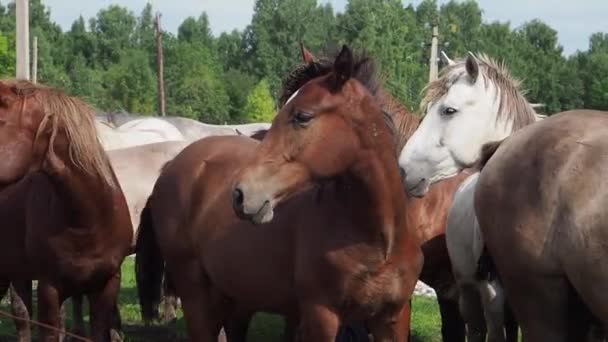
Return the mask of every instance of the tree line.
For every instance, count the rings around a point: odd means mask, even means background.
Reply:
[[[534,20],[515,28],[505,22],[484,22],[482,10],[475,1],[449,2],[439,7],[435,0],[426,0],[417,5],[404,6],[401,0],[349,0],[343,12],[338,14],[329,4],[318,4],[316,0],[256,0],[251,23],[242,31],[236,30],[213,36],[206,13],[183,20],[176,34],[163,31],[167,114],[190,117],[209,123],[226,123],[271,120],[283,78],[300,60],[299,42],[315,53],[329,52],[344,43],[365,51],[375,58],[381,70],[385,88],[408,107],[417,109],[423,87],[428,80],[431,26],[439,17],[440,47],[452,58],[464,56],[468,51],[483,52],[506,63],[515,76],[521,79],[531,102],[545,104],[544,112],[551,113],[572,108],[591,108],[608,110],[608,33],[598,32],[589,37],[589,49],[565,57],[556,31],[540,20]],[[92,18],[78,17],[66,33],[51,19],[50,10],[39,0],[30,0],[30,36],[39,36],[38,78],[40,82],[59,87],[74,95],[81,96],[101,110],[134,112],[152,115],[157,112],[156,54],[153,7],[148,3],[138,15],[116,4],[102,9]],[[13,77],[15,72],[15,4],[0,4],[0,76]]]

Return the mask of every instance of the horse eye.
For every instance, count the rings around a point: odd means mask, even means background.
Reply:
[[[451,107],[446,107],[443,111],[442,115],[443,114],[449,116],[454,114],[458,111],[455,108]]]
[[[313,115],[309,113],[301,111],[297,111],[294,116],[293,118],[294,122],[302,126],[306,125],[313,119]]]

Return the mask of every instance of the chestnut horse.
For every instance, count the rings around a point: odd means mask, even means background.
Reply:
[[[458,292],[452,270],[445,239],[445,231],[447,224],[447,215],[452,203],[454,192],[469,174],[468,171],[437,184],[433,187],[425,198],[409,198],[408,213],[414,223],[415,230],[419,233],[425,262],[419,278],[436,291],[442,323],[442,337],[444,342],[465,342],[465,325],[459,311],[458,300]],[[318,58],[302,46],[303,64],[294,70],[286,80],[280,102],[281,106],[304,84],[311,79],[325,74],[331,70],[331,60],[323,57]],[[406,108],[380,86],[377,91],[377,97],[383,110],[391,116],[397,128],[398,138],[398,148],[400,152],[420,124],[420,118]]]
[[[427,197],[419,199],[411,197],[411,205],[408,209],[421,240],[425,260],[420,279],[436,291],[442,322],[442,333],[443,341],[463,342],[465,338],[465,326],[460,314],[458,304],[458,294],[445,242],[445,232],[448,210],[451,206],[453,194],[459,185],[469,173],[465,173],[439,183],[431,189]],[[333,66],[333,60],[326,58],[318,58],[302,46],[302,57],[304,63],[294,69],[285,80],[279,103],[281,108],[294,93],[306,83],[314,78],[325,75],[331,71]],[[408,110],[379,86],[377,92],[377,98],[381,104],[383,110],[391,116],[397,128],[398,149],[401,150],[420,122],[420,118]],[[250,317],[244,316],[238,323],[233,322],[228,332],[230,341],[244,341]],[[257,140],[262,140],[266,134],[267,130],[261,130],[250,136]],[[290,326],[286,329],[285,336],[291,336]],[[169,313],[174,312],[175,308],[165,307]],[[175,299],[168,299],[165,303],[175,303]],[[365,327],[358,327],[355,331],[364,331]],[[345,327],[344,333],[355,326]],[[365,339],[365,335],[358,338]]]
[[[416,232],[408,225],[407,200],[403,191],[392,191],[401,186],[392,120],[382,113],[374,94],[373,68],[370,59],[355,60],[348,48],[344,47],[329,74],[309,81],[277,115],[269,132],[261,144],[247,137],[209,137],[190,145],[165,167],[143,212],[137,246],[138,286],[143,306],[149,307],[159,300],[155,293],[159,283],[146,281],[161,274],[164,259],[167,273],[182,301],[190,338],[194,341],[214,341],[222,325],[236,312],[270,311],[282,314],[300,321],[300,333],[305,341],[334,341],[340,324],[356,320],[366,321],[376,341],[407,340],[410,315],[409,300],[422,265],[423,258]],[[274,208],[280,201],[283,208],[274,214]],[[236,215],[257,223],[240,220]]]
[[[120,283],[120,265],[130,249],[132,231],[125,199],[106,155],[97,137],[93,109],[77,98],[70,97],[55,89],[22,81],[0,81],[0,157],[3,161],[0,171],[0,215],[3,237],[0,244],[0,283],[12,282],[17,294],[27,304],[31,304],[31,280],[38,279],[38,320],[51,326],[60,327],[59,311],[62,302],[71,295],[87,294],[91,304],[92,339],[96,341],[108,341]],[[57,333],[48,329],[41,329],[41,340],[54,341],[58,339]],[[20,330],[29,333],[29,327]]]

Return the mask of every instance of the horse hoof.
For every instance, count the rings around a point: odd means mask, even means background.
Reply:
[[[111,329],[110,334],[111,338],[111,342],[123,342],[123,338],[121,336],[119,332],[114,329]]]

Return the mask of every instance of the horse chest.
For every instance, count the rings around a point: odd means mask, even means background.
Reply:
[[[404,301],[405,296],[402,284],[402,275],[399,269],[391,265],[383,265],[379,267],[373,267],[361,266],[361,269],[357,272],[352,273],[345,277],[342,298],[339,308],[346,317],[353,319],[362,319],[366,317],[371,317],[388,310],[397,310]]]

